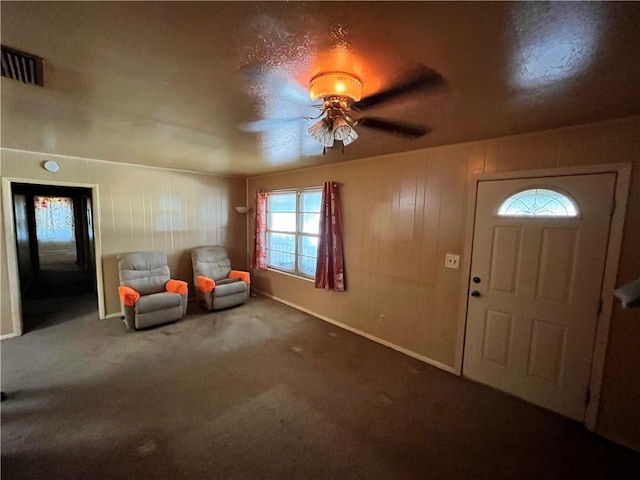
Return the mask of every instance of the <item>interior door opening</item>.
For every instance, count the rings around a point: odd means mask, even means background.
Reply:
[[[22,313],[22,333],[64,322],[80,316],[97,317],[97,295],[92,203],[92,190],[87,188],[14,183],[12,187],[13,206],[15,222],[16,244]]]

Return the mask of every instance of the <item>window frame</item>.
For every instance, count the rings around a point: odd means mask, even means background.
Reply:
[[[270,251],[281,252],[281,251],[270,248],[270,241],[266,242],[265,247],[267,258],[267,267],[269,270],[294,276],[302,279],[315,281],[315,273],[311,276],[307,275],[300,271],[299,266],[299,257],[314,258],[299,253],[299,246],[301,241],[301,237],[314,238],[320,240],[319,223],[318,226],[318,234],[306,233],[301,230],[301,219],[303,214],[308,213],[318,213],[320,222],[320,217],[322,206],[318,212],[314,212],[302,211],[302,194],[313,192],[322,194],[323,186],[315,186],[303,188],[274,190],[266,192],[266,201],[265,212],[266,220],[265,224],[266,230],[266,238],[268,239],[270,233],[274,233],[294,236],[294,252],[283,252],[281,253],[294,254],[294,266],[293,270],[288,270],[270,263]],[[272,195],[282,195],[285,194],[296,194],[295,209],[295,232],[270,229],[270,222],[269,197]],[[315,257],[317,265],[317,251]]]

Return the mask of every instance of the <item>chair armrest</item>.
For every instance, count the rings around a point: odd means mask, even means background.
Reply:
[[[181,295],[188,295],[188,286],[187,282],[179,280],[170,279],[165,285],[165,291],[170,292],[177,293]]]
[[[203,276],[196,276],[196,287],[201,291],[205,293],[210,293],[214,289],[216,284],[214,280],[210,278]]]
[[[245,283],[250,284],[250,273],[245,271],[231,270],[229,274],[229,278],[238,278],[242,279]]]
[[[118,291],[120,298],[123,304],[127,306],[133,307],[140,297],[140,294],[132,288],[127,286],[119,286]]]

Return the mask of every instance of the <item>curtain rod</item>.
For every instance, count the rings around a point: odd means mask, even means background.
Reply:
[[[289,192],[293,192],[309,190],[322,190],[323,186],[324,185],[320,185],[318,186],[303,187],[297,188],[278,189],[268,190],[262,189],[265,193],[269,194],[270,193]]]

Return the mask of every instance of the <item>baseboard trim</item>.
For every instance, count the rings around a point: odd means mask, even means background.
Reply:
[[[453,374],[459,376],[458,372],[452,367],[419,354],[400,346],[345,324],[326,316],[310,310],[296,304],[260,290],[252,287],[253,291],[267,297],[296,309],[332,324],[338,327],[351,332],[375,342],[404,354],[408,356]]]
[[[3,334],[5,335],[0,335],[0,341],[3,340],[20,336],[18,333],[12,332],[13,333]]]

